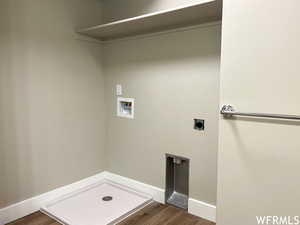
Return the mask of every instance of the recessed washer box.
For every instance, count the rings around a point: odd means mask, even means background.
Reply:
[[[168,154],[166,154],[166,179],[165,202],[166,204],[170,204],[183,209],[188,210],[189,188],[189,180],[190,160],[184,157]]]
[[[117,100],[117,116],[119,117],[123,117],[133,119],[134,117],[134,99],[132,98],[128,98],[118,97]]]

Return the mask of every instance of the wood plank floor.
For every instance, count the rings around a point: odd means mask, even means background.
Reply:
[[[121,225],[216,225],[213,223],[187,213],[187,212],[172,206],[162,204],[154,202],[143,209],[139,211],[118,224]],[[61,225],[52,219],[41,212],[37,212],[30,215],[11,223],[6,225]]]

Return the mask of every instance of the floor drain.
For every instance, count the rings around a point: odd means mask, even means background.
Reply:
[[[113,199],[112,196],[106,196],[101,199],[104,201],[111,201]]]

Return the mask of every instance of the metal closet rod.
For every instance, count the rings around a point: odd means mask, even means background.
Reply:
[[[270,118],[283,119],[296,120],[300,120],[300,116],[298,115],[294,115],[278,114],[260,113],[255,113],[241,112],[235,111],[234,107],[230,105],[224,105],[221,110],[221,114],[227,117],[238,116],[255,117],[261,117]]]

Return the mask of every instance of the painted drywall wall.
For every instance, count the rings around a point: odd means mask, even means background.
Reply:
[[[243,0],[245,1],[224,0],[222,47],[221,86],[221,104],[231,104],[241,111],[264,112],[290,114],[300,114],[299,96],[300,98],[299,85],[300,81],[299,70],[300,47],[299,42],[300,38],[299,13],[300,2],[295,0],[279,1]],[[300,144],[299,140],[300,128],[300,123],[296,121],[284,121],[267,119],[242,118],[231,120],[220,120],[220,144],[218,170],[218,202],[217,221],[218,225],[251,225],[258,224],[255,216],[292,216],[299,216],[300,208],[299,204],[300,194],[299,188],[300,184],[299,174],[300,168]]]
[[[177,1],[171,0],[128,0],[124,1],[116,0],[102,0],[104,10],[103,11],[103,22],[109,22],[113,21],[132,17],[154,12],[161,10],[166,10],[172,8],[179,7],[185,5],[202,2],[205,0],[175,0]]]
[[[107,122],[108,126],[107,135],[108,170],[115,173],[163,188],[165,184],[165,152],[191,158],[190,193],[192,197],[205,202],[215,204],[216,200],[216,183],[218,131],[219,79],[220,46],[221,34],[221,25],[206,25],[200,28],[158,35],[115,41],[104,45],[104,63],[105,83],[107,107]],[[120,83],[123,87],[123,97],[135,98],[135,119],[116,118],[116,98],[115,85]],[[193,129],[193,118],[205,119],[205,131],[197,131]]]
[[[45,1],[33,0],[0,0],[0,141],[0,208],[81,179],[102,171],[105,165],[104,154],[104,94],[101,62],[101,45],[95,43],[78,41],[73,27],[94,23],[101,20],[101,16],[96,9],[100,7],[98,1],[58,0]]]

